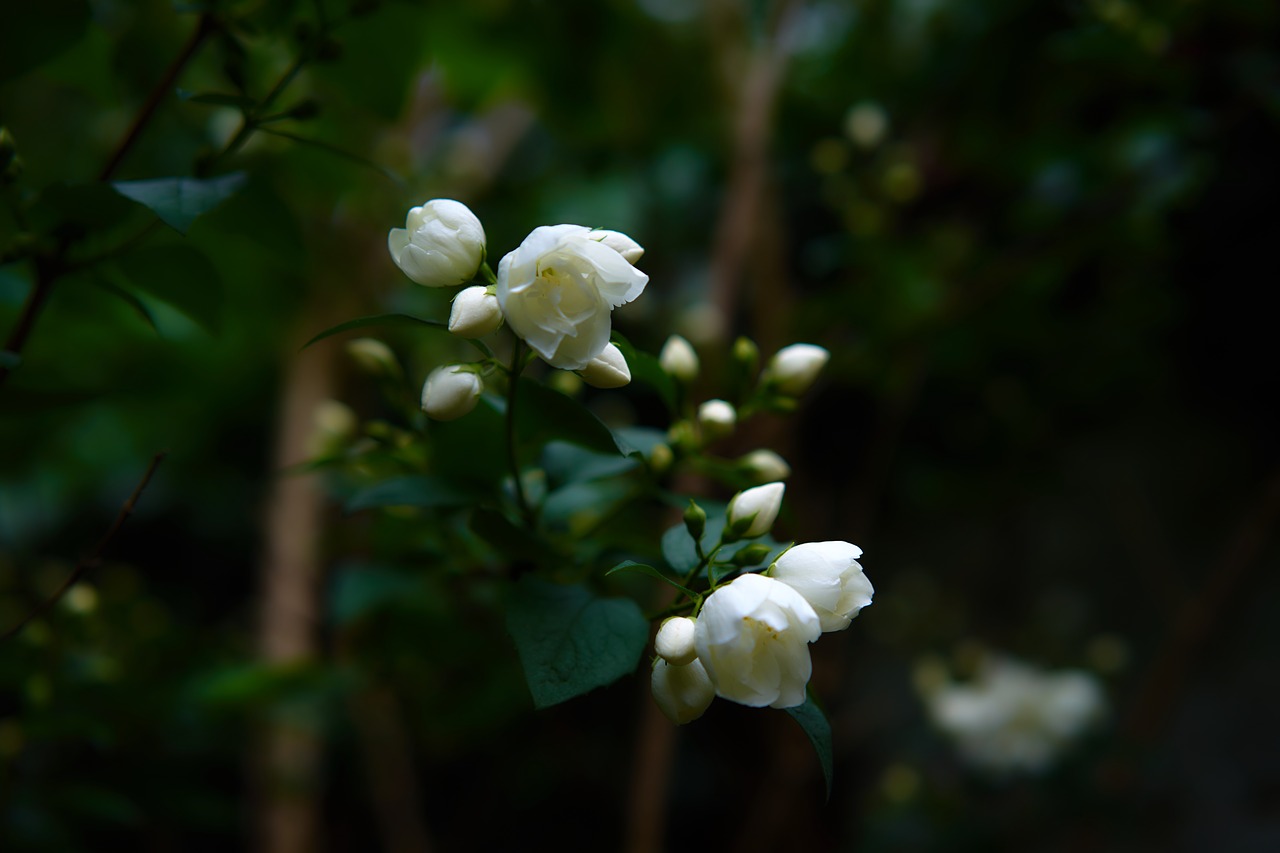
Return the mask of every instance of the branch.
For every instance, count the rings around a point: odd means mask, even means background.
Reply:
[[[0,636],[0,643],[8,640],[17,635],[27,624],[46,613],[87,573],[101,564],[103,554],[107,546],[133,512],[140,497],[166,454],[164,450],[154,456],[142,478],[132,493],[122,506],[113,523],[106,533],[99,541],[91,554],[80,561],[54,594],[18,623]]]

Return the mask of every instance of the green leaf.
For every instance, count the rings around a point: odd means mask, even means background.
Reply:
[[[616,444],[630,457],[637,453],[648,459],[656,445],[667,441],[667,431],[649,427],[630,426],[616,428],[612,430]]]
[[[663,370],[657,358],[636,348],[624,337],[615,331],[612,335],[612,340],[622,353],[630,369],[633,381],[646,385],[656,391],[669,411],[674,411],[676,404],[676,385],[670,374]]]
[[[549,493],[542,502],[541,518],[546,527],[564,529],[577,538],[588,533],[636,495],[635,487],[630,482],[615,480],[570,483]]]
[[[219,332],[222,289],[222,283],[216,268],[200,251],[184,243],[143,249],[128,254],[115,263],[121,274],[133,287],[168,304],[213,334]]]
[[[0,368],[11,370],[16,368],[21,364],[22,360],[20,354],[7,350],[0,350]]]
[[[119,283],[120,275],[116,270],[104,268],[99,275],[91,275],[86,279],[99,288],[124,302],[137,313],[152,330],[159,334],[159,329],[148,307],[131,291]]]
[[[112,185],[117,192],[151,209],[160,219],[180,233],[186,234],[196,219],[232,195],[243,186],[246,180],[245,173],[236,172],[210,179],[172,178],[114,182]]]
[[[507,626],[515,641],[526,679],[536,707],[545,708],[586,693],[635,671],[648,639],[649,625],[636,602],[627,598],[600,598],[583,585],[560,585],[527,576],[516,585],[507,613]]]
[[[697,599],[699,595],[681,585],[653,566],[628,560],[621,563],[608,570],[605,574],[606,577],[617,572],[629,572],[643,574],[656,578],[684,593],[692,599]]]
[[[464,506],[474,501],[474,496],[466,490],[458,488],[447,479],[428,475],[409,475],[388,479],[359,491],[346,502],[345,511],[351,513],[370,508],[397,506],[406,506],[426,508],[438,508]]]
[[[569,397],[529,379],[522,378],[519,382],[517,392],[516,428],[520,443],[527,448],[537,448],[555,440],[564,441],[604,454],[625,454],[626,450],[620,448],[609,429],[586,407]]]
[[[0,81],[4,81],[36,67],[73,46],[84,35],[92,18],[89,3],[85,0],[42,0],[37,3],[6,3],[3,10],[3,20],[0,24]]]
[[[409,573],[388,567],[370,566],[347,566],[337,572],[332,587],[329,602],[330,617],[336,626],[343,627],[368,615],[395,608],[425,608],[429,603],[427,587],[419,573]]]
[[[333,326],[319,333],[306,342],[301,349],[304,349],[326,338],[349,331],[371,327],[400,326],[426,326],[447,329],[448,325],[444,322],[419,318],[405,314],[394,313],[388,314],[368,316],[355,319]]]
[[[584,482],[618,475],[636,468],[639,463],[633,458],[621,458],[615,453],[598,453],[566,442],[552,441],[543,450],[540,465],[546,473],[549,481],[557,485],[573,482]]]
[[[823,713],[814,702],[812,696],[808,695],[802,705],[785,709],[790,716],[799,724],[809,738],[817,754],[824,776],[827,798],[829,802],[833,782],[833,747],[831,726]]]

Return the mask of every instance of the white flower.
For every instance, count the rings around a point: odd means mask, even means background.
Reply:
[[[714,700],[715,690],[705,668],[697,659],[686,665],[680,666],[670,664],[662,658],[655,658],[651,675],[651,688],[655,701],[666,716],[674,723],[682,725],[700,717]]]
[[[727,508],[727,518],[729,529],[736,532],[739,526],[746,525],[739,535],[743,538],[754,538],[765,534],[770,530],[778,514],[786,485],[778,481],[744,490],[736,494],[730,501]]]
[[[678,666],[687,665],[697,657],[694,645],[695,620],[687,617],[671,617],[664,621],[660,627],[655,638],[655,650],[658,655],[669,663]]]
[[[528,235],[520,246],[502,258],[497,273],[496,294],[509,327],[549,364],[567,370],[581,370],[606,348],[611,330],[610,310],[640,296],[649,278],[634,268],[621,253],[595,237],[591,230],[577,225],[540,226]]]
[[[818,615],[824,632],[837,631],[847,628],[860,609],[871,604],[874,589],[856,559],[863,553],[859,547],[843,541],[827,541],[801,544],[791,548],[779,557],[770,570],[770,576],[796,589],[810,604]]]
[[[772,450],[766,449],[756,449],[738,460],[738,465],[757,482],[769,482],[785,480],[791,473],[791,468],[784,458]]]
[[[602,352],[590,361],[586,366],[577,372],[584,382],[598,388],[607,389],[625,386],[631,381],[630,369],[622,353],[616,345],[609,343]]]
[[[696,621],[695,644],[698,658],[705,667],[718,695],[748,706],[784,708],[797,706],[805,702],[805,688],[812,672],[808,646],[822,634],[818,616],[800,594],[785,584],[759,574],[745,574],[713,592],[705,601]]]
[[[392,228],[388,235],[388,247],[395,263],[416,283],[432,287],[455,286],[471,280],[480,268],[485,252],[485,235],[480,221],[465,204],[449,199],[435,199],[409,210],[406,220],[406,228]]]
[[[1099,720],[1105,711],[1105,699],[1097,678],[1084,671],[1047,672],[1008,658],[989,657],[984,660],[973,683],[961,685],[947,683],[926,693],[925,700],[932,721],[954,740],[961,754],[977,767],[997,773],[1040,772],[1047,768],[1066,746]]]
[[[697,418],[704,436],[709,439],[722,438],[732,433],[736,422],[736,411],[732,405],[724,400],[714,399],[702,403],[698,409]]]
[[[438,367],[429,374],[424,384],[421,401],[422,408],[429,417],[438,420],[452,420],[463,416],[474,408],[483,389],[481,377],[465,365],[453,364]]]
[[[659,363],[664,371],[682,382],[690,382],[697,377],[700,368],[698,356],[690,343],[684,338],[678,335],[672,335],[667,339],[659,353]]]
[[[633,265],[638,262],[644,253],[644,249],[633,239],[627,235],[620,232],[604,229],[597,229],[590,232],[590,238],[602,243],[618,252],[627,262]]]
[[[800,396],[811,386],[830,356],[827,350],[816,345],[797,343],[783,348],[774,355],[763,371],[762,382],[782,393],[791,396]]]
[[[448,326],[450,332],[465,338],[480,338],[495,331],[500,327],[503,317],[501,308],[494,294],[482,284],[462,289],[453,300]]]

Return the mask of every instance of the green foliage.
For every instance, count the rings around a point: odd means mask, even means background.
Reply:
[[[197,218],[209,211],[238,191],[245,184],[246,176],[242,173],[231,173],[215,178],[208,179],[180,178],[167,178],[113,182],[112,187],[122,195],[152,210],[162,221],[181,234],[186,234]]]
[[[635,670],[648,637],[648,622],[634,601],[628,598],[600,598],[584,585],[553,584],[526,576],[515,585],[507,612],[507,626],[515,641],[535,706],[541,708],[557,704],[608,684]]]
[[[810,694],[802,705],[786,709],[787,713],[799,724],[814,747],[825,780],[827,797],[829,801],[832,792],[834,769],[834,755],[831,726],[820,708],[815,704]]]

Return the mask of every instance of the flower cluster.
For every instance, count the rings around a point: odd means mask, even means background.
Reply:
[[[612,310],[640,296],[649,278],[634,266],[643,254],[642,246],[623,233],[568,224],[536,227],[517,248],[502,257],[495,275],[486,262],[486,237],[479,219],[461,202],[437,198],[409,210],[405,228],[391,228],[387,242],[393,260],[411,280],[429,287],[459,286],[483,277],[484,281],[461,290],[453,300],[448,329],[461,337],[492,340],[504,326],[551,366],[577,372],[585,382],[605,389],[628,384],[631,372],[620,350],[610,342]],[[452,364],[434,369],[423,387],[422,408],[433,419],[452,420],[472,410],[483,388],[482,371],[474,365]]]
[[[846,541],[804,543],[786,549],[763,571],[741,573],[725,584],[711,580],[711,589],[698,601],[693,616],[675,616],[663,622],[656,637],[651,686],[656,703],[672,721],[682,725],[702,715],[716,695],[747,706],[785,708],[802,705],[812,670],[808,646],[824,632],[844,630],[861,609],[871,603],[874,590],[858,562],[862,550]],[[742,490],[729,503],[719,547],[767,535],[778,515],[785,489],[780,481]],[[736,551],[735,562],[757,546],[750,544]],[[686,514],[691,533],[700,532]],[[714,556],[704,561],[713,568]]]
[[[972,682],[958,685],[934,667],[924,666],[917,675],[930,720],[954,742],[963,758],[979,769],[996,774],[1037,773],[1046,770],[1065,748],[1103,718],[1106,705],[1101,685],[1095,676],[1083,670],[1046,671],[1005,656],[985,655]]]

